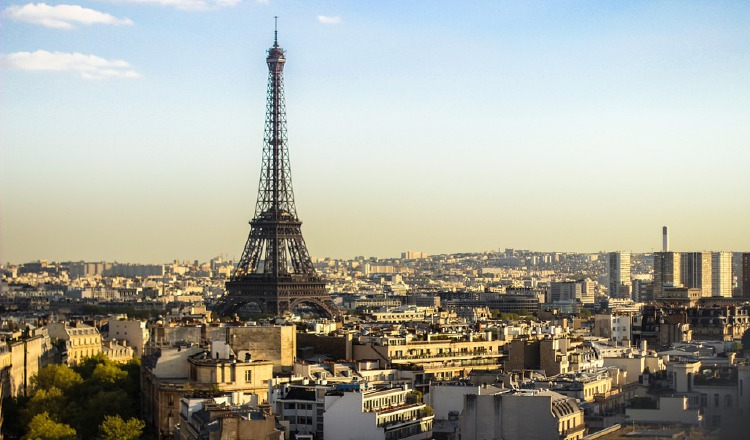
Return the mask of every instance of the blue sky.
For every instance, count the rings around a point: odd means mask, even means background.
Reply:
[[[274,16],[279,16],[279,44],[288,51],[285,73],[291,161],[297,206],[310,252],[316,257],[395,256],[408,249],[436,253],[486,250],[501,247],[570,251],[659,249],[661,225],[669,225],[674,250],[750,250],[750,26],[750,5],[746,2],[622,2],[576,1],[505,2],[379,1],[281,2],[178,0],[3,2],[0,32],[0,261],[22,262],[40,258],[158,262],[174,259],[206,259],[221,254],[238,257],[247,235],[256,195],[260,167],[267,74],[264,53],[272,42]]]

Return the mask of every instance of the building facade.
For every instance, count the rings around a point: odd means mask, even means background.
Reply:
[[[630,253],[624,252],[611,252],[608,256],[608,293],[611,298],[621,298],[630,299],[631,295],[631,259]]]
[[[721,251],[712,253],[711,273],[712,293],[712,297],[719,297],[732,298],[732,253],[730,252]]]
[[[701,290],[701,297],[709,297],[712,295],[711,266],[711,253],[707,252],[690,252],[681,254],[681,281],[683,285],[688,288],[696,288]]]

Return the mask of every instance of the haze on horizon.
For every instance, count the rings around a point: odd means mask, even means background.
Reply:
[[[407,249],[434,254],[513,248],[546,251],[653,251],[661,248],[661,226],[669,225],[671,248],[677,251],[710,250],[750,251],[750,80],[750,5],[746,2],[470,2],[378,2],[314,1],[301,3],[195,0],[159,5],[159,1],[81,2],[72,0],[42,8],[20,1],[3,4],[0,93],[0,261],[19,263],[36,260],[150,262],[239,257],[248,234],[260,170],[267,75],[264,53],[273,40],[273,16],[279,15],[279,43],[287,52],[285,80],[290,156],[297,208],[308,247],[313,257],[396,256]],[[74,8],[54,9],[63,4],[82,6],[91,11],[77,16]]]

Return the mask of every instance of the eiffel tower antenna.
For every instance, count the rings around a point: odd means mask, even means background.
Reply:
[[[274,47],[278,47],[278,32],[277,28],[278,22],[278,16],[274,16]]]

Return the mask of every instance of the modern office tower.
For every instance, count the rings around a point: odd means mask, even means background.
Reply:
[[[711,252],[689,252],[681,254],[681,281],[684,287],[689,288],[696,288],[701,290],[701,297],[709,297],[712,295],[711,270]]]
[[[662,252],[667,252],[669,251],[669,247],[668,232],[667,226],[663,226],[663,247]]]
[[[712,253],[711,269],[712,297],[732,297],[732,253],[721,251]]]
[[[608,261],[609,273],[608,290],[610,298],[631,298],[631,271],[630,273],[631,264],[630,253],[624,252],[610,252]]]
[[[256,313],[279,315],[303,305],[330,317],[338,313],[325,287],[325,283],[316,272],[301,233],[301,222],[297,215],[292,186],[289,156],[287,145],[287,127],[283,79],[285,52],[278,44],[276,31],[273,46],[269,49],[266,60],[269,71],[264,142],[261,174],[254,217],[251,223],[251,230],[240,260],[226,285],[227,293],[218,311],[221,316],[236,314],[243,317]]]
[[[750,253],[743,253],[741,256],[741,287],[742,297],[746,298],[750,298]]]
[[[673,252],[655,252],[654,257],[653,294],[655,299],[659,299],[664,297],[664,287],[677,287],[681,286],[681,254]]]

